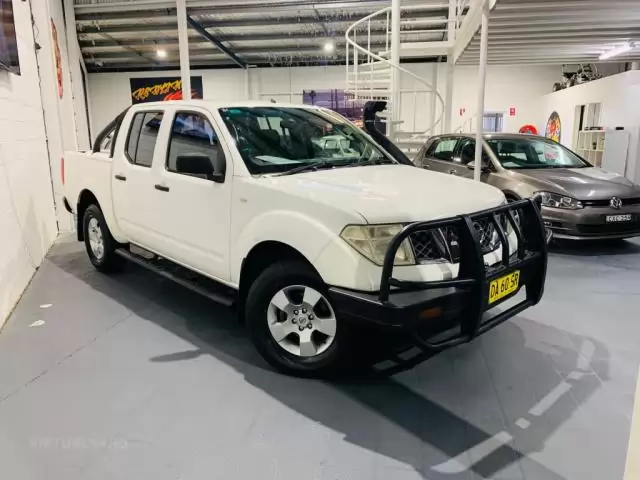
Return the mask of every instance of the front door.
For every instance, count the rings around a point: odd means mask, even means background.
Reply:
[[[473,179],[474,177],[474,169],[467,166],[475,161],[475,139],[469,138],[463,138],[458,144],[455,152],[454,159],[456,174],[463,177]],[[481,158],[483,166],[491,167],[491,162],[483,146],[482,156]],[[486,182],[490,174],[489,170],[481,172],[481,181]]]
[[[181,155],[196,154],[208,156],[214,164],[219,164],[225,157],[230,158],[225,152],[215,123],[206,110],[190,109],[186,111],[177,109],[167,110],[167,119],[171,124],[166,149],[166,158],[154,167],[155,183],[154,200],[157,210],[155,223],[162,236],[162,251],[171,253],[171,259],[202,273],[224,281],[229,279],[229,249],[230,219],[233,166],[231,161],[226,162],[226,175],[223,182],[217,183],[203,175],[181,173],[178,159]]]

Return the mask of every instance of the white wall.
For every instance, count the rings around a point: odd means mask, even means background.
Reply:
[[[501,111],[508,115],[509,107],[515,107],[517,115],[513,117],[505,117],[507,131],[517,131],[523,124],[536,123],[539,111],[537,103],[542,95],[551,91],[553,83],[560,77],[560,66],[490,67],[488,71],[486,98],[486,111]],[[281,102],[289,101],[289,92],[293,93],[291,101],[302,102],[302,90],[316,89],[345,88],[345,69],[341,66],[321,67],[267,68],[251,69],[251,89],[255,99],[274,99]],[[129,78],[173,75],[180,76],[178,71],[126,73],[98,73],[89,75],[90,105],[92,132],[94,136],[121,111],[130,104]],[[217,69],[213,70],[193,70],[191,75],[200,75],[203,79],[203,92],[206,99],[246,99],[245,74],[242,69]],[[458,115],[460,108],[465,107],[468,115],[474,115],[476,102],[477,67],[456,67],[454,76],[453,127],[465,120]],[[405,130],[413,130],[415,112],[416,129],[427,128],[431,117],[429,98],[424,94],[419,94],[415,103],[413,93],[403,93],[402,98],[402,117],[405,121]],[[405,65],[408,69],[429,81],[432,77],[433,69],[438,68],[438,88],[444,98],[445,80],[445,66],[431,63]],[[410,77],[404,76],[402,90],[414,90],[414,80]]]
[[[37,53],[41,81],[40,88],[44,108],[55,204],[58,223],[61,231],[70,231],[73,227],[72,217],[63,207],[63,187],[60,174],[62,158],[65,150],[85,149],[89,147],[88,122],[84,106],[84,97],[81,80],[79,48],[70,39],[76,41],[75,29],[68,36],[66,27],[69,23],[73,24],[73,10],[68,8],[63,13],[63,0],[40,0],[31,2],[37,35],[36,40],[41,47]],[[62,70],[63,94],[59,96],[57,73],[54,58],[54,47],[52,37],[52,20],[56,27]]]
[[[546,95],[540,103],[540,109],[536,123],[539,129],[543,133],[550,114],[555,110],[560,117],[562,130],[561,143],[568,147],[572,148],[576,106],[592,103],[601,103],[600,126],[612,129],[618,126],[627,127],[640,127],[640,70],[633,70],[607,77]],[[636,161],[640,161],[634,150],[632,160],[627,167],[627,176],[640,182],[640,172],[636,167]]]
[[[43,109],[41,101],[29,2],[14,0],[13,4],[17,35],[21,70],[21,76],[0,72],[0,326],[3,323],[40,263],[57,234],[43,116]]]

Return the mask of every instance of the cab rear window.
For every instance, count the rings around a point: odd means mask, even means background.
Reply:
[[[151,167],[158,133],[163,116],[163,112],[158,111],[152,112],[139,112],[134,114],[127,139],[127,143],[125,148],[126,156],[130,163],[146,167]]]

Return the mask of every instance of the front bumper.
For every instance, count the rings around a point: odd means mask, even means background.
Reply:
[[[379,293],[362,292],[333,287],[329,291],[334,308],[344,317],[380,327],[409,332],[416,346],[429,354],[469,341],[538,302],[542,296],[546,274],[547,250],[545,234],[537,204],[532,200],[524,200],[472,214],[427,222],[418,222],[408,225],[393,240],[385,256]],[[396,252],[403,240],[416,231],[437,230],[444,228],[457,228],[460,258],[458,275],[456,279],[424,282],[404,281],[393,278],[393,262]],[[489,287],[491,282],[517,270],[520,271],[520,287],[526,288],[526,300],[487,318],[487,312],[512,296],[515,292],[489,305]],[[498,233],[502,247],[502,259],[492,267],[485,264],[479,236],[473,222],[479,219],[489,219]],[[514,231],[518,241],[517,251],[511,255],[506,232],[499,220],[500,213],[504,215]],[[519,221],[514,214],[517,210]]]
[[[587,240],[618,239],[640,236],[640,205],[630,205],[619,209],[608,207],[587,206],[581,209],[573,210],[566,210],[546,207],[542,207],[542,215],[545,226],[553,232],[553,238],[558,239]],[[610,223],[606,222],[606,217],[612,215],[627,215],[632,215],[632,221]]]

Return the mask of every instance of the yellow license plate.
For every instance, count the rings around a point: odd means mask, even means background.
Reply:
[[[516,271],[492,281],[489,286],[489,298],[488,303],[491,304],[505,297],[518,290],[519,287],[520,271],[516,269]]]

